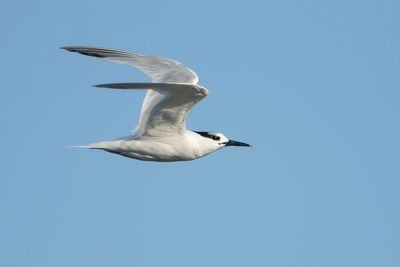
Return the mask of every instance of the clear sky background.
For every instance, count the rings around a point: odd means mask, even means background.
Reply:
[[[400,196],[400,125],[400,1],[372,0],[312,1],[63,1],[2,1],[0,5],[1,59],[1,87],[0,108],[1,130],[0,177],[0,267],[84,267],[91,266],[190,267],[237,267],[241,266],[308,267],[400,266]],[[222,132],[233,139],[253,144],[254,148],[227,148],[196,161],[175,163],[152,163],[138,161],[99,151],[65,148],[74,145],[110,139],[129,133],[136,124],[144,92],[104,90],[90,87],[100,83],[149,81],[144,75],[128,67],[58,50],[65,45],[89,45],[119,49],[172,58],[184,63],[198,73],[201,84],[211,92],[189,115],[188,128]]]

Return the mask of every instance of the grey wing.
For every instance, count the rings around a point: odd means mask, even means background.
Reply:
[[[185,124],[187,112],[198,102],[206,96],[208,95],[208,90],[203,87],[197,85],[178,83],[115,83],[113,84],[104,84],[96,85],[96,87],[118,89],[148,89],[150,88],[162,96],[160,99],[146,114],[142,115],[149,118],[143,132],[137,133],[135,134],[139,136],[164,136],[169,133],[173,134],[185,132],[186,128]]]
[[[72,52],[77,52],[84,55],[96,57],[112,61],[123,64],[126,64],[136,68],[144,73],[151,78],[153,82],[160,82],[181,83],[198,84],[198,75],[189,68],[176,61],[170,59],[139,54],[137,53],[108,49],[90,47],[72,46],[67,46],[62,48]]]
[[[199,101],[208,94],[206,90],[200,96],[196,90],[188,90],[190,87],[183,87],[184,90],[174,91],[162,91],[148,88],[148,91],[143,102],[138,125],[134,131],[134,135],[138,136],[149,135],[157,135],[162,132],[180,132],[185,130],[186,113]],[[143,55],[135,53],[100,48],[86,47],[70,46],[62,48],[72,52],[77,52],[84,55],[97,57],[119,63],[127,64],[136,68],[150,77],[154,83],[180,83],[196,85],[199,80],[195,72],[180,63],[170,59]]]

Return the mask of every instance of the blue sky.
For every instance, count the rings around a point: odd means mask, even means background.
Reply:
[[[0,100],[1,137],[0,200],[0,266],[35,266],[98,266],[175,266],[262,266],[295,267],[400,266],[399,195],[400,179],[400,104],[400,36],[400,4],[396,1],[145,1],[3,1],[0,5],[2,96]],[[144,75],[128,67],[65,52],[57,48],[68,45],[88,45],[113,48],[172,58],[184,63],[198,73],[201,84],[211,92],[189,115],[188,124],[189,129],[222,132],[233,139],[251,143],[253,148],[228,148],[196,161],[166,164],[136,161],[103,152],[72,149],[66,147],[114,138],[129,133],[136,123],[144,93],[101,90],[90,86],[98,83],[149,81]]]

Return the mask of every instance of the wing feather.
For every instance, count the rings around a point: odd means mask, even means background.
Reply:
[[[153,82],[160,82],[183,83],[198,84],[198,76],[192,70],[178,62],[170,59],[158,57],[142,55],[137,53],[115,50],[99,48],[75,46],[68,46],[61,48],[72,52],[76,52],[84,55],[96,57],[112,61],[123,64],[126,64],[136,68],[144,73],[151,78]]]
[[[108,84],[99,85],[96,87],[101,87],[119,89],[135,89],[146,88],[148,91],[143,102],[139,122],[134,131],[134,136],[151,136],[164,135],[168,133],[180,133],[186,130],[186,114],[193,106],[208,94],[207,89],[197,85],[198,81],[198,76],[192,70],[178,62],[170,59],[144,55],[136,53],[100,48],[76,46],[62,47],[69,51],[100,58],[115,62],[129,65],[141,71],[151,78],[154,83],[130,83]]]

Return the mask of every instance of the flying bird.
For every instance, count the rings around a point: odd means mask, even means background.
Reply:
[[[95,57],[129,65],[144,73],[152,79],[152,83],[116,83],[95,85],[96,87],[116,89],[148,89],[143,102],[138,124],[131,135],[111,140],[80,146],[92,149],[98,149],[139,160],[164,162],[193,160],[202,157],[227,146],[237,146],[250,147],[251,145],[229,139],[221,133],[217,133],[205,131],[191,131],[186,129],[186,116],[193,106],[208,95],[208,90],[198,84],[198,77],[195,72],[178,62],[170,59],[144,55],[136,53],[100,48],[76,46],[61,47],[71,52],[75,52],[85,55]]]

